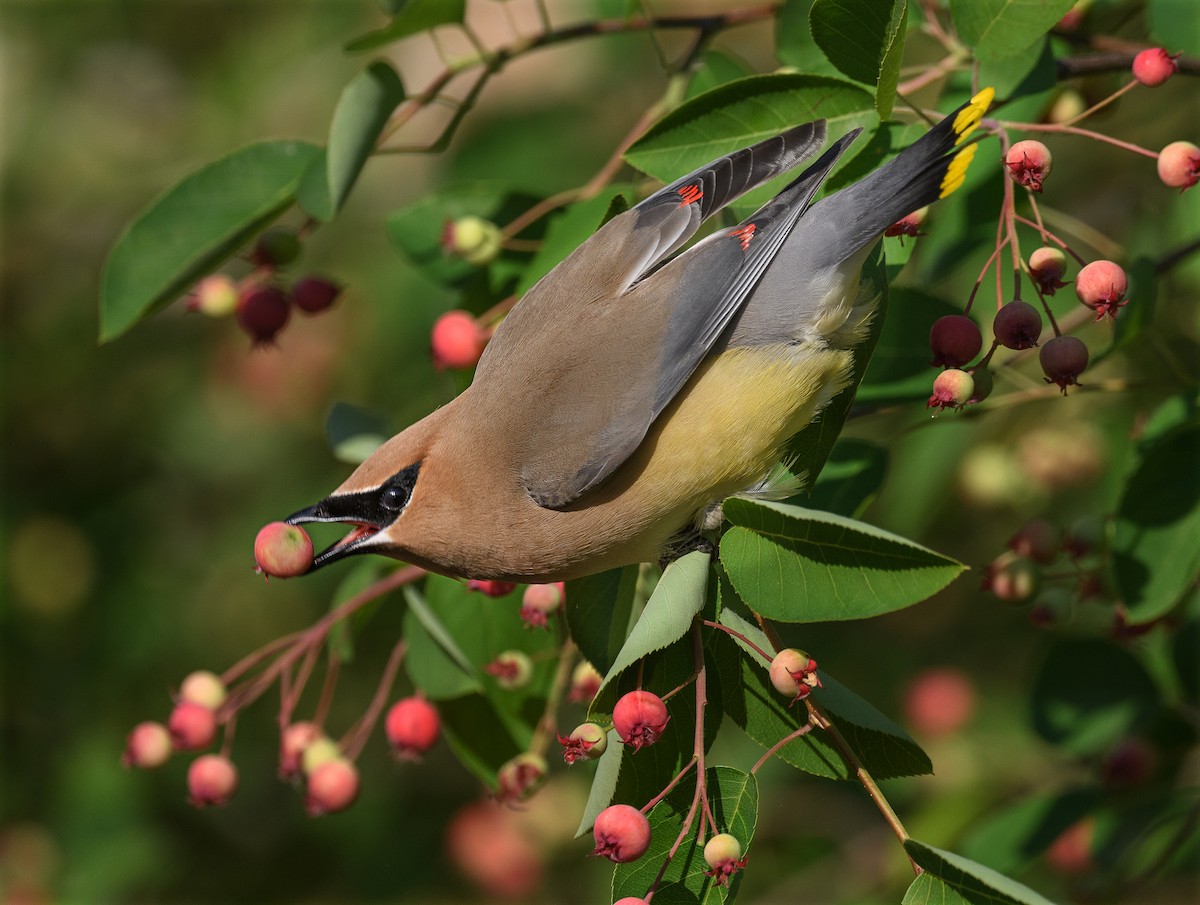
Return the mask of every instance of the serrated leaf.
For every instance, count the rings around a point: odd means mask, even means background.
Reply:
[[[815,0],[808,15],[812,36],[827,58],[846,76],[876,87],[876,108],[881,118],[890,116],[902,57],[907,16],[907,0]]]
[[[1117,509],[1113,543],[1113,571],[1129,618],[1133,623],[1149,622],[1174,609],[1200,573],[1200,468],[1200,422],[1192,421],[1148,444],[1125,488]]]
[[[923,872],[910,885],[900,905],[1006,905],[1007,900],[999,899],[989,894],[962,890],[955,887],[931,873]]]
[[[1070,10],[1074,0],[951,0],[952,18],[960,39],[973,48],[976,58],[981,61],[998,60],[1021,52],[1039,40]]]
[[[611,896],[614,901],[626,896],[642,897],[654,882],[664,861],[683,828],[684,820],[692,801],[694,785],[686,780],[648,813],[652,838],[647,853],[636,861],[615,867]],[[665,870],[654,895],[654,902],[718,905],[733,897],[740,875],[735,874],[730,886],[719,886],[705,873],[709,870],[694,835],[698,822],[693,820],[691,831]],[[732,833],[741,844],[744,852],[749,851],[758,816],[758,787],[754,776],[729,767],[719,766],[706,770],[706,785],[712,810],[720,831]]]
[[[841,516],[768,501],[755,501],[735,498],[725,501],[724,513],[731,526],[721,540],[721,562],[737,592],[754,611],[766,617],[792,622],[833,621],[864,618],[901,609],[925,599],[943,588],[966,568],[962,564],[890,532]]]
[[[359,464],[396,432],[392,424],[386,416],[379,412],[339,401],[334,403],[326,419],[325,428],[326,439],[337,460],[351,464]]]
[[[400,7],[388,25],[349,42],[344,47],[349,53],[370,50],[441,25],[462,23],[465,11],[465,0],[409,0]]]
[[[538,250],[519,278],[517,285],[517,296],[523,295],[539,280],[591,236],[606,220],[606,215],[618,197],[629,191],[629,187],[621,185],[612,188],[588,200],[575,203],[563,213],[549,222],[544,238]]]
[[[603,675],[610,669],[629,632],[631,615],[638,579],[638,566],[632,565],[585,577],[568,583],[565,598],[565,612],[571,636],[585,658]]]
[[[319,151],[313,144],[296,141],[271,141],[252,144],[187,175],[143,210],[118,239],[106,259],[100,290],[100,340],[105,343],[121,335],[139,321],[168,304],[196,280],[212,271],[292,203],[301,177]]]
[[[930,873],[969,895],[985,894],[999,901],[1016,905],[1054,905],[1050,901],[1026,886],[996,871],[956,854],[930,846],[913,839],[904,842],[905,850],[916,863]]]
[[[718,86],[750,75],[751,71],[744,62],[726,53],[719,51],[709,50],[702,56],[699,64],[695,69],[688,83],[685,100],[696,97]]]

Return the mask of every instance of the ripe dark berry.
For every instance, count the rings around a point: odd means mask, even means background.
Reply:
[[[972,319],[963,315],[947,315],[938,319],[931,328],[929,342],[933,358],[930,365],[957,368],[969,362],[980,352],[983,342],[982,335],[978,327]]]
[[[1132,74],[1137,81],[1146,86],[1153,87],[1163,84],[1177,71],[1178,67],[1175,61],[1177,55],[1169,55],[1165,49],[1156,47],[1143,50],[1136,55],[1132,64]]]
[[[287,296],[280,287],[257,285],[243,290],[237,301],[236,318],[239,325],[252,339],[254,345],[270,344],[287,323],[290,312],[290,304]]]
[[[1167,186],[1186,190],[1200,181],[1200,147],[1188,141],[1177,141],[1169,144],[1160,151],[1157,163],[1157,170],[1160,180]]]
[[[475,317],[467,311],[454,310],[441,315],[436,321],[431,332],[431,351],[436,369],[469,369],[477,364],[487,343],[487,335]]]
[[[236,768],[228,758],[220,755],[210,754],[201,756],[190,764],[187,774],[187,782],[189,793],[189,803],[197,807],[226,805],[236,791],[238,784],[238,773]]]
[[[568,765],[573,764],[579,759],[590,760],[599,758],[607,748],[607,734],[602,727],[595,723],[587,722],[576,727],[569,736],[558,735],[558,741],[563,747],[563,758]]]
[[[346,758],[337,758],[322,764],[308,774],[306,785],[305,807],[309,816],[315,817],[330,813],[335,813],[347,809],[356,800],[359,790],[359,779],[357,771],[353,763]]]
[[[804,652],[796,649],[786,649],[776,654],[769,667],[769,677],[775,689],[785,696],[790,698],[792,703],[808,696],[814,687],[820,687],[821,684],[816,672],[818,663]]]
[[[215,711],[223,704],[227,696],[227,691],[225,685],[217,675],[208,670],[200,670],[190,673],[180,685],[179,700],[193,702],[209,709]]]
[[[948,408],[961,409],[972,397],[975,391],[974,381],[970,374],[965,371],[957,369],[947,369],[938,374],[933,383],[933,391],[927,402],[927,407],[941,411]]]
[[[1052,170],[1052,157],[1048,148],[1041,142],[1034,140],[1025,140],[1013,144],[1004,158],[1010,177],[1019,184],[1035,192],[1041,192],[1044,181]]]
[[[1096,311],[1096,321],[1106,316],[1115,318],[1118,310],[1129,302],[1124,298],[1129,284],[1124,269],[1110,260],[1098,260],[1085,265],[1080,271],[1075,282],[1075,292],[1081,302]]]
[[[1068,335],[1057,337],[1047,342],[1039,352],[1039,360],[1046,377],[1046,382],[1057,384],[1065,395],[1068,386],[1077,385],[1077,378],[1086,369],[1089,357],[1087,346],[1078,338]]]
[[[501,766],[497,773],[497,800],[510,804],[526,800],[534,794],[542,785],[548,772],[548,765],[543,757],[535,753],[525,752],[511,759]]]
[[[311,539],[303,528],[281,522],[272,522],[262,528],[257,534],[254,545],[254,553],[258,571],[272,577],[289,578],[305,574],[312,565],[314,552]]]
[[[217,725],[216,716],[213,710],[190,701],[180,701],[174,708],[169,717],[167,725],[174,749],[187,751],[201,749],[211,744],[215,737]]]
[[[437,743],[440,733],[440,719],[436,708],[423,697],[415,696],[396,701],[388,711],[385,721],[385,734],[395,755],[402,760],[417,760]]]
[[[623,743],[631,746],[635,750],[658,741],[669,720],[669,716],[665,703],[658,695],[642,690],[636,690],[626,694],[619,699],[614,707],[613,716],[614,727]]]
[[[301,250],[300,239],[294,231],[281,227],[272,227],[264,232],[259,238],[251,255],[253,262],[260,266],[274,268],[286,266],[296,260]]]
[[[706,871],[706,875],[712,877],[715,886],[724,886],[728,884],[730,877],[745,866],[747,859],[743,857],[741,843],[730,833],[720,833],[710,838],[705,845],[703,852],[704,859],[710,870]]]
[[[291,288],[292,300],[296,307],[306,314],[316,314],[329,308],[343,291],[341,286],[325,278],[316,276],[307,276],[296,281]]]
[[[1030,275],[1043,295],[1054,295],[1058,289],[1067,284],[1060,279],[1066,272],[1067,261],[1065,253],[1059,248],[1047,246],[1036,249],[1030,256],[1028,263]]]
[[[514,649],[501,652],[494,660],[484,666],[484,671],[495,678],[498,685],[502,688],[508,690],[515,690],[525,687],[529,682],[532,676],[533,668],[532,659],[523,651]]]
[[[548,628],[548,617],[560,609],[564,598],[564,582],[556,582],[545,584],[530,584],[524,591],[520,616],[527,626],[534,628]]]
[[[628,863],[641,857],[649,847],[651,836],[649,820],[637,809],[627,804],[617,804],[608,807],[597,816],[593,828],[595,843],[594,855],[607,858],[615,863]]]
[[[1021,300],[1014,300],[1000,308],[993,321],[993,333],[997,341],[1009,349],[1022,350],[1036,346],[1042,327],[1042,317],[1035,307]]]
[[[188,297],[186,306],[189,311],[196,311],[210,317],[223,317],[234,313],[238,300],[237,284],[225,274],[213,274],[200,280]]]
[[[476,591],[484,594],[490,597],[501,597],[506,596],[514,591],[517,585],[512,582],[499,581],[493,580],[480,580],[472,579],[467,581],[467,586],[468,590]]]
[[[151,769],[159,767],[166,763],[172,751],[172,740],[167,728],[159,722],[147,721],[136,725],[128,736],[122,763],[127,767],[143,769]]]

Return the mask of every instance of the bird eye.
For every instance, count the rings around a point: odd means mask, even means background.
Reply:
[[[399,511],[403,509],[406,504],[409,495],[402,489],[394,487],[388,487],[381,493],[379,502],[382,507],[389,511]]]

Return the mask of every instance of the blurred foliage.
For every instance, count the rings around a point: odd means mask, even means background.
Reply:
[[[386,231],[436,186],[503,182],[495,204],[541,198],[586,182],[666,84],[661,60],[686,50],[685,35],[618,35],[547,49],[515,63],[492,83],[442,156],[388,156],[368,162],[335,225],[313,233],[302,266],[330,273],[349,287],[334,311],[317,320],[294,319],[274,348],[252,350],[237,329],[171,308],[112,344],[97,346],[96,302],[102,260],[119,232],[153,198],[196,168],[263,137],[324,143],[339,94],[367,62],[340,47],[380,26],[378,3],[93,0],[89,3],[16,1],[0,6],[3,256],[0,289],[4,432],[2,533],[0,897],[27,902],[475,901],[480,894],[450,865],[443,842],[451,816],[481,788],[441,745],[420,767],[392,765],[378,736],[360,760],[365,794],[349,813],[311,822],[275,772],[274,701],[259,702],[237,726],[241,793],[226,810],[198,812],[186,805],[181,760],[154,774],[130,775],[117,763],[130,725],[166,714],[173,686],[192,668],[223,668],[257,646],[308,624],[326,610],[340,576],[265,585],[253,575],[250,547],[257,526],[324,494],[347,473],[324,442],[325,413],[342,401],[409,423],[454,396],[460,379],[431,369],[428,330],[438,313],[466,302],[481,311],[497,297],[495,285],[455,294],[398,254]],[[1131,789],[1093,817],[1100,851],[1119,851],[1123,831],[1168,841],[1189,818],[1161,801],[1198,784],[1176,704],[1196,707],[1196,594],[1190,602],[1190,629],[1107,640],[1113,588],[1046,628],[981,591],[971,573],[923,605],[863,622],[790,625],[784,634],[910,731],[934,760],[935,776],[884,784],[913,834],[1019,876],[1046,892],[1168,903],[1189,901],[1195,876],[1181,870],[1150,887],[1113,891],[1103,871],[1077,874],[1007,853],[996,841],[1040,825],[1046,844],[1100,798],[1107,755],[1131,738],[1153,746],[1155,775],[1174,782]],[[1200,258],[1194,254],[1133,299],[1153,299],[1153,319],[1087,374],[1094,392],[1047,396],[1030,356],[999,368],[997,395],[981,410],[931,422],[920,403],[893,402],[852,419],[847,435],[889,449],[886,477],[862,517],[981,570],[1030,517],[1064,526],[1121,509],[1127,478],[1146,461],[1188,469],[1187,450],[1154,451],[1150,418],[1169,394],[1195,392]],[[773,793],[758,807],[753,869],[742,884],[742,900],[898,901],[912,875],[861,788],[800,778],[776,760],[757,776]],[[1200,190],[1178,198],[1163,191],[1148,161],[1080,139],[1056,138],[1053,228],[1089,233],[1097,255],[1155,260],[1196,236]],[[981,158],[960,197],[936,210],[893,296],[890,324],[906,327],[905,304],[964,299],[988,252],[969,238],[994,232],[998,191]],[[587,774],[559,775],[520,815],[521,831],[549,860],[548,879],[533,901],[602,900],[612,872],[570,839],[587,795]],[[1195,80],[1123,98],[1097,117],[1095,126],[1153,148],[1195,133]],[[912,680],[934,665],[962,671],[974,692],[974,708],[959,732],[924,736],[912,722]],[[384,603],[344,671],[331,722],[346,725],[360,713],[403,620]],[[775,67],[772,27],[762,22],[721,35],[703,76],[718,81]],[[1115,725],[1101,715],[1060,747],[1063,707],[1089,714],[1096,682],[1118,684],[1134,715]],[[1145,40],[1140,6],[1097,0],[1088,15],[1119,38]],[[480,33],[507,35],[506,11],[533,27],[527,3],[471,3]],[[429,73],[436,57],[417,39],[385,50],[401,72]],[[1071,682],[1044,665],[1085,657],[1098,644],[1109,670]],[[904,66],[935,63],[939,51],[910,29]],[[1076,85],[1089,102],[1108,95],[1126,76],[1109,72]],[[788,30],[778,54],[796,66],[820,53]],[[1048,84],[1010,115],[1037,118],[1060,94]],[[714,756],[754,760],[757,746],[722,735]],[[657,3],[656,14],[716,8],[722,3]],[[1107,347],[1109,326],[1082,329],[1093,351]],[[1179,868],[1196,859],[1195,845],[1171,856]],[[783,23],[807,14],[803,3],[787,3]],[[1058,314],[1075,306],[1068,293],[1051,300]],[[903,346],[906,336],[884,334],[881,349]],[[603,15],[618,15],[624,3],[596,2]]]

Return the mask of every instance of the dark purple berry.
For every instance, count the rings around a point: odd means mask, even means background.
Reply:
[[[997,313],[993,322],[993,332],[996,340],[1009,349],[1022,350],[1036,346],[1042,327],[1041,315],[1035,307],[1020,300],[1014,300],[1003,306]]]

